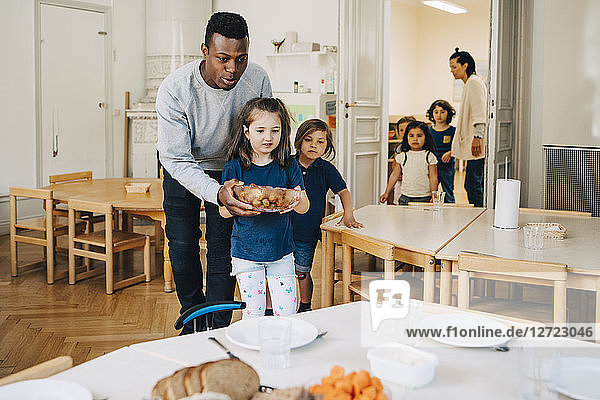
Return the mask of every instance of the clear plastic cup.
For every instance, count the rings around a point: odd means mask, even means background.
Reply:
[[[434,210],[439,210],[442,208],[444,201],[445,196],[445,192],[441,191],[432,191],[432,195],[433,205]]]
[[[413,329],[418,328],[423,315],[423,302],[413,299],[409,300],[409,310],[408,315],[404,318],[397,320],[397,324],[398,342],[402,344],[413,346],[417,344],[419,337],[409,337],[407,333],[407,329]]]
[[[264,317],[259,323],[260,355],[261,363],[263,367],[273,369],[286,368],[290,366],[291,334],[291,322],[289,319],[280,317]]]
[[[554,400],[558,398],[554,385],[559,373],[560,357],[560,353],[557,348],[547,347],[540,343],[535,343],[541,341],[538,339],[519,339],[516,347],[519,354],[519,359],[520,383],[519,388],[521,398],[527,400],[531,399],[542,400]]]
[[[524,225],[523,228],[523,232],[524,244],[525,248],[535,250],[542,250],[544,243],[544,230],[542,227],[531,225]]]

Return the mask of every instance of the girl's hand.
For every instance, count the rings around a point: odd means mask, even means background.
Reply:
[[[442,155],[441,161],[445,163],[448,163],[450,161],[451,157],[451,151],[448,151]]]
[[[387,193],[382,194],[379,199],[380,203],[385,203],[383,204],[387,203],[388,197],[389,197],[389,193],[385,192]]]
[[[355,220],[353,213],[354,212],[350,212],[348,213],[344,213],[343,217],[339,220],[337,224],[338,226],[342,224],[349,228],[362,228],[363,224]]]
[[[293,189],[296,191],[294,199],[288,206],[286,209],[280,211],[281,214],[287,213],[293,210],[300,202],[300,198],[301,188],[298,186]]]

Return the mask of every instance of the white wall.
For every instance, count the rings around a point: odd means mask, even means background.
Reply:
[[[600,3],[596,0],[536,0],[534,6],[533,46],[531,102],[530,178],[529,183],[529,207],[543,207],[544,180],[542,144],[591,145],[600,146],[600,24]]]
[[[391,5],[390,44],[390,86],[389,90],[390,94],[389,114],[399,114],[403,115],[414,114],[423,114],[424,110],[419,110],[415,100],[415,94],[418,93],[419,71],[417,60],[409,55],[418,55],[418,26],[417,7],[394,1]]]
[[[304,81],[306,87],[311,87],[313,92],[319,92],[319,82],[322,72],[327,72],[334,64],[326,58],[322,57],[318,65],[310,65],[309,57],[296,57],[273,59],[267,59],[266,54],[273,54],[274,46],[270,43],[272,39],[282,39],[288,31],[298,32],[298,42],[314,42],[327,45],[337,45],[338,39],[338,0],[305,0],[301,1],[291,0],[213,0],[213,11],[229,11],[241,14],[248,23],[250,39],[250,59],[264,67],[270,76],[274,91],[293,91],[293,80]]]
[[[0,159],[0,235],[8,232],[9,213],[8,208],[8,186],[36,187],[37,183],[36,168],[35,97],[34,24],[34,9],[36,4],[34,0],[1,0],[0,7],[0,54],[7,55],[11,62],[0,62],[0,85],[2,92],[0,99],[0,136],[2,141]],[[113,141],[114,176],[122,176],[123,163],[124,91],[129,90],[132,94],[132,103],[142,97],[144,93],[145,61],[145,0],[140,0],[114,1],[112,9],[112,43],[113,47],[112,82],[112,114],[119,114],[112,117]],[[112,0],[96,0],[89,3],[111,6]],[[36,208],[29,208],[25,213],[34,213]]]
[[[412,5],[397,1],[392,3],[391,31],[390,94],[390,114],[402,115],[413,114],[424,114],[432,102],[437,99],[446,99],[457,108],[458,102],[452,100],[454,80],[449,70],[448,59],[456,47],[470,52],[475,60],[488,60],[489,44],[489,5],[487,1],[466,3],[467,13],[455,15],[421,5]]]

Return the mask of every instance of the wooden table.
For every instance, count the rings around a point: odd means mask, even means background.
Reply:
[[[504,258],[518,260],[548,262],[566,264],[568,273],[567,287],[592,291],[596,291],[596,322],[600,321],[600,218],[596,218],[562,215],[554,215],[546,213],[520,211],[518,226],[522,227],[528,222],[558,222],[566,228],[567,234],[565,240],[545,240],[543,250],[532,250],[524,248],[523,239],[523,230],[500,230],[492,227],[494,219],[494,210],[487,210],[453,240],[436,254],[436,258],[442,261],[442,270],[440,290],[442,304],[450,304],[451,299],[452,271],[457,271],[458,254],[462,251],[466,251]]]
[[[384,278],[393,279],[395,261],[405,262],[424,269],[424,301],[434,301],[435,267],[435,254],[469,225],[483,212],[483,208],[463,207],[445,207],[437,212],[426,206],[420,207],[377,205],[369,205],[355,211],[355,219],[365,225],[360,229],[352,229],[336,225],[339,219],[332,220],[321,225],[323,246],[322,255],[322,280],[321,306],[325,307],[333,304],[334,269],[334,248],[336,244],[342,245],[344,302],[350,301],[349,289],[351,273],[351,257],[352,249],[358,249],[384,260]]]
[[[53,190],[54,199],[67,203],[71,199],[84,200],[111,204],[115,209],[127,212],[131,214],[148,216],[153,220],[160,222],[164,232],[166,220],[163,210],[163,197],[162,180],[158,179],[136,178],[113,178],[111,179],[98,179],[52,184],[43,188]],[[163,254],[164,260],[163,264],[164,286],[165,292],[172,292],[174,289],[171,266],[168,249],[168,241],[165,234],[164,239]],[[134,182],[143,183],[151,183],[149,191],[143,194],[133,193],[126,193],[125,184]]]

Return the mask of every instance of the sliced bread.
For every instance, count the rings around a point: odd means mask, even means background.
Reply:
[[[166,395],[170,382],[171,376],[167,376],[157,382],[152,390],[151,396],[153,399],[157,398],[162,400],[166,399]]]
[[[178,400],[183,398],[187,396],[184,384],[184,378],[186,373],[189,369],[194,367],[184,368],[177,371],[171,376],[168,387],[166,395],[166,400]]]
[[[233,400],[249,400],[258,390],[260,386],[260,380],[258,375],[252,367],[242,361],[235,359],[225,359],[211,363],[200,371],[200,376],[202,384],[202,392],[214,392],[227,394]]]

